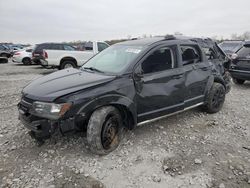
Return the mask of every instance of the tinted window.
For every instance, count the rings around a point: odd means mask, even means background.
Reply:
[[[76,49],[71,46],[69,45],[64,45],[64,50],[73,51]]]
[[[32,49],[27,49],[26,52],[32,52]]]
[[[183,65],[186,65],[196,63],[200,61],[201,61],[201,56],[198,50],[196,49],[199,47],[195,46],[181,46],[182,55]]]
[[[0,46],[0,50],[4,50],[5,49],[1,44]]]
[[[146,74],[150,73],[157,72],[173,68],[174,67],[173,54],[172,50],[170,48],[164,47],[162,48],[157,50],[147,57],[146,60],[144,60],[141,66],[143,73]]]
[[[46,49],[59,50],[63,50],[63,48],[62,44],[52,44]]]
[[[99,42],[97,43],[98,47],[98,51],[100,52],[108,47],[108,45],[104,43]]]
[[[93,43],[91,42],[86,42],[84,46],[85,46],[85,50],[89,50],[92,51],[93,49]]]
[[[37,45],[37,46],[35,50],[36,51],[42,51],[44,49],[51,49],[51,44],[41,44]]]
[[[245,57],[250,55],[250,47],[247,47],[245,46],[241,48],[237,53],[239,57]]]

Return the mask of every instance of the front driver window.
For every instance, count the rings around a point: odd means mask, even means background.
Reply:
[[[141,66],[143,73],[146,74],[151,73],[158,72],[166,70],[171,69],[174,67],[173,54],[172,50],[170,48],[164,47],[157,50],[147,57],[146,60],[144,60]]]

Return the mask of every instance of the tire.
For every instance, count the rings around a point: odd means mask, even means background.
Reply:
[[[67,68],[76,68],[76,63],[72,61],[66,60],[67,61],[63,61],[60,66],[59,69],[61,70]]]
[[[89,120],[87,128],[87,141],[91,151],[96,154],[100,155],[104,155],[109,153],[116,149],[118,146],[120,142],[121,138],[122,126],[123,128],[122,119],[120,113],[115,107],[111,106],[106,106],[100,108],[95,111],[94,111]]]
[[[31,65],[31,59],[29,58],[23,58],[22,62],[23,62],[24,65]]]
[[[207,98],[204,106],[203,107],[204,110],[208,113],[216,113],[220,111],[223,106],[225,100],[226,92],[225,88],[222,84],[218,83],[214,83],[212,87],[207,96]]]
[[[240,85],[244,84],[245,80],[233,78],[233,82],[236,84]]]

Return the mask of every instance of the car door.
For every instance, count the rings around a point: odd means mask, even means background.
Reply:
[[[202,54],[202,52],[198,45],[194,44],[188,45],[190,44],[182,44],[184,45],[180,45],[180,49],[182,60],[182,65],[184,70],[185,80],[184,86],[185,90],[184,101],[184,108],[186,108],[200,103],[204,101],[205,93],[207,84],[211,74],[212,74],[211,71],[212,63],[206,60]]]
[[[138,118],[138,122],[141,122],[150,119],[162,116],[173,112],[178,111],[183,109],[183,100],[184,102],[183,92],[184,80],[183,69],[177,67],[177,46],[162,46],[154,49],[150,52],[140,61],[138,65],[135,69],[134,75],[134,79],[136,91],[136,98]]]

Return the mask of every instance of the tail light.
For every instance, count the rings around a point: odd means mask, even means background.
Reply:
[[[43,55],[42,55],[46,60],[48,58],[48,54],[44,49],[43,51]]]
[[[22,53],[18,52],[15,52],[14,55],[20,55]]]

